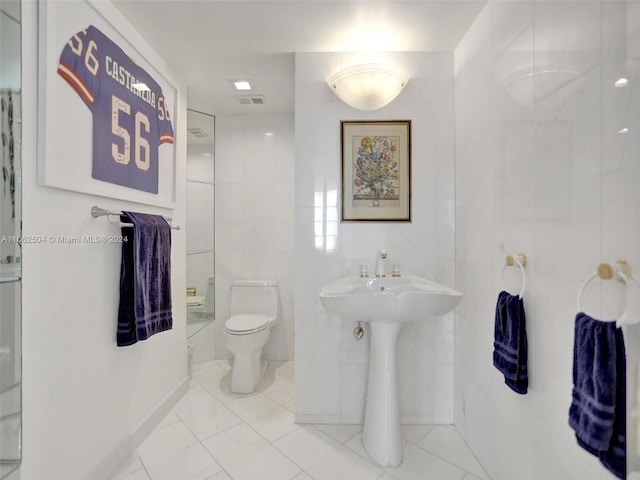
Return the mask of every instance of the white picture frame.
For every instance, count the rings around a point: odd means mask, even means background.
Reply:
[[[119,15],[97,2],[84,1],[70,2],[54,2],[39,0],[39,73],[37,181],[44,186],[172,209],[175,205],[176,185],[176,144],[163,144],[158,149],[158,193],[152,193],[92,178],[93,142],[93,115],[81,98],[57,72],[59,60],[64,47],[72,36],[91,25],[99,29],[131,57],[135,62],[149,73],[162,89],[175,133],[179,90],[176,83],[162,67],[157,67],[147,58],[156,58],[156,54],[142,40],[134,45],[127,38],[141,39],[132,27],[125,32],[121,32],[114,24],[125,25],[126,20],[109,21]]]

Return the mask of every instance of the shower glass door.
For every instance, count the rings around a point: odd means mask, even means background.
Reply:
[[[2,171],[0,193],[0,479],[9,479],[19,467],[21,460],[21,278],[21,166],[21,50],[20,1],[2,0],[0,6],[0,123]]]
[[[188,138],[187,147],[187,185],[186,189],[187,203],[186,225],[187,231],[186,239],[187,247],[186,271],[187,289],[187,337],[189,338],[211,323],[215,317],[214,230],[214,191],[215,117],[188,108],[187,123]]]

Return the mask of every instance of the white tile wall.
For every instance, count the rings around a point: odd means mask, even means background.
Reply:
[[[223,359],[231,356],[224,344],[224,322],[229,316],[229,288],[235,279],[278,279],[281,305],[280,323],[271,330],[270,338],[264,348],[265,357],[272,360],[293,360],[294,352],[293,285],[294,231],[293,219],[294,206],[293,116],[289,114],[275,115],[256,115],[216,116],[216,183],[215,194],[216,206],[215,229],[216,251],[216,320],[214,324],[215,358]]]
[[[344,276],[357,274],[359,265],[366,263],[373,272],[377,250],[388,249],[390,263],[400,264],[405,273],[423,276],[448,285],[454,284],[454,242],[453,219],[454,182],[453,95],[453,58],[451,53],[408,53],[388,54],[387,59],[403,68],[411,78],[401,95],[389,105],[375,112],[357,111],[341,102],[326,85],[325,80],[349,54],[296,54],[295,172],[296,200],[295,220],[296,418],[299,422],[326,423],[362,423],[368,364],[368,331],[362,341],[356,341],[351,332],[356,325],[327,314],[318,300],[318,292],[324,284]],[[340,223],[340,120],[412,119],[412,223]],[[404,420],[414,423],[451,423],[453,419],[453,318],[450,314],[419,325],[405,326],[398,339],[401,411]],[[317,238],[314,232],[314,217],[318,207],[327,218],[326,227],[334,228],[336,235]]]
[[[635,160],[640,143],[638,109],[629,107],[638,100],[640,74],[637,61],[640,27],[639,7],[636,2],[490,2],[455,51],[456,145],[456,287],[466,294],[456,313],[455,419],[457,425],[493,480],[514,479],[604,480],[614,478],[595,458],[579,448],[567,423],[572,384],[573,319],[576,313],[576,296],[582,280],[601,263],[627,259],[631,265],[639,266],[640,194],[636,184],[640,174],[640,163]],[[501,273],[505,255],[522,251],[528,255],[526,303],[530,383],[528,395],[520,397],[508,390],[491,362],[495,300],[501,285]],[[615,318],[623,307],[615,285],[602,289],[592,286],[583,305],[587,312],[604,319]],[[512,80],[531,69],[546,70],[552,67],[577,72],[573,78],[548,75]],[[513,271],[505,276],[505,287],[518,292],[521,279]],[[630,318],[640,319],[637,294],[629,296]],[[630,79],[629,87],[617,90],[612,84],[623,75]],[[637,358],[636,342],[627,342],[629,361]],[[631,130],[626,134],[616,133],[625,125]],[[629,449],[630,468],[637,463]]]

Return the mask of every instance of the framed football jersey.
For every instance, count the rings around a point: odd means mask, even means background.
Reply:
[[[93,117],[93,152],[92,177],[101,180],[153,193],[158,193],[158,147],[163,143],[173,143],[173,128],[162,90],[155,80],[139,66],[116,44],[94,26],[90,25],[70,38],[62,51],[57,73],[67,81],[91,110]]]
[[[185,88],[167,67],[164,61],[114,7],[107,2],[88,0],[80,2],[39,2],[38,75],[39,88],[38,109],[38,181],[41,185],[168,208],[175,207],[176,179],[180,164],[186,160],[186,148],[175,139],[176,121],[182,114],[186,115]]]

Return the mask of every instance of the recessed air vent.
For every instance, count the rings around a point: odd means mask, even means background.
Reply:
[[[262,95],[244,95],[242,96],[237,96],[238,100],[241,104],[248,105],[262,105],[266,103],[266,98]]]
[[[199,128],[188,128],[188,133],[197,138],[204,138],[208,137],[207,133],[203,130]]]

